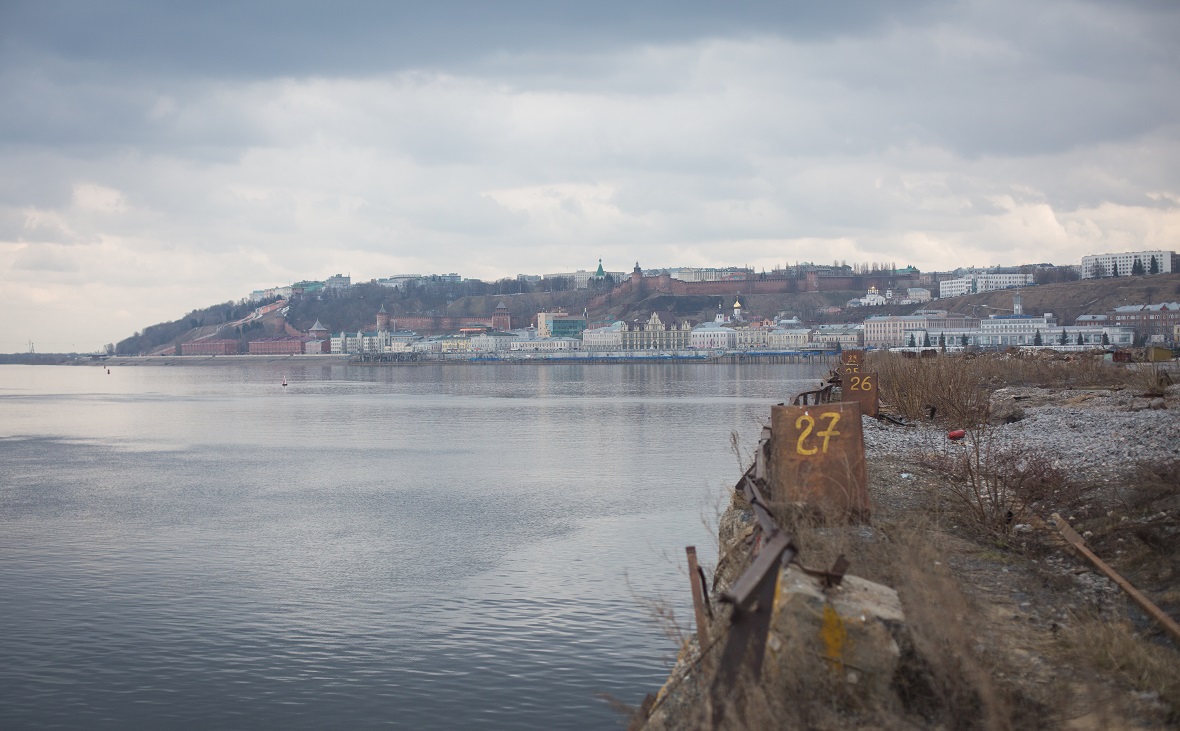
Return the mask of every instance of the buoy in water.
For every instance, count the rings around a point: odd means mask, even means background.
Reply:
[[[947,438],[953,441],[957,441],[965,438],[966,434],[965,430],[960,429],[952,431],[947,434]]]
[[[284,387],[285,387],[288,385],[286,380],[285,377],[282,381],[281,385]]]

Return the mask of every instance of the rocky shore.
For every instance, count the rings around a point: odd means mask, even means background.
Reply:
[[[1110,477],[1126,470],[1128,465],[1143,460],[1180,459],[1180,386],[1171,386],[1163,397],[1137,395],[1133,389],[1094,389],[1076,390],[1020,387],[1000,389],[992,395],[992,414],[1003,414],[988,427],[987,437],[999,445],[1031,448],[1052,457],[1062,469],[1089,477]],[[866,454],[871,461],[875,457],[894,457],[948,449],[947,429],[970,425],[937,425],[927,422],[901,428],[889,422],[865,418],[864,425]]]
[[[1150,395],[1130,387],[1076,389],[1023,387],[1000,388],[991,395],[991,423],[984,426],[925,421],[904,426],[868,418],[863,420],[873,524],[847,527],[785,519],[804,566],[826,567],[840,554],[850,559],[849,573],[894,589],[904,611],[904,641],[891,677],[874,678],[859,672],[834,673],[803,644],[771,652],[759,687],[725,715],[718,728],[1097,729],[1163,729],[1180,727],[1180,649],[1113,583],[1080,557],[1045,519],[1060,510],[1096,552],[1173,617],[1180,617],[1180,384]],[[979,442],[1003,461],[1017,455],[1050,463],[1061,488],[1018,521],[997,527],[979,524],[946,466]],[[709,727],[695,640],[688,638],[648,729]],[[752,527],[750,508],[737,496],[719,522],[722,555],[746,556]],[[718,566],[712,581],[715,592],[734,580],[738,566]],[[724,609],[710,625],[713,637],[727,632]],[[970,426],[966,439],[949,441],[948,431]]]

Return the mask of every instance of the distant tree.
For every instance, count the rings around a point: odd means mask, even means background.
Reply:
[[[924,334],[923,347],[931,347],[931,342],[928,332]]]
[[[940,349],[942,352],[946,352],[946,344],[945,335],[941,332],[938,340]]]
[[[1137,257],[1132,265],[1131,272],[1131,276],[1141,276],[1146,274],[1146,270],[1142,262]]]
[[[1063,328],[1060,335],[1059,342],[1060,345],[1066,345],[1068,341],[1068,337],[1065,329]]]
[[[1048,266],[1036,268],[1033,274],[1035,283],[1039,285],[1064,282],[1076,281],[1080,279],[1080,275],[1075,267],[1071,266]]]
[[[1110,341],[1107,332],[1103,331],[1101,342],[1105,346],[1109,345]]]
[[[1107,275],[1107,271],[1104,265],[1100,262],[1096,262],[1093,266],[1092,270],[1094,278],[1105,278]]]
[[[908,347],[912,348],[916,347],[916,342],[914,334],[910,332],[908,343]]]
[[[1040,329],[1035,332],[1033,344],[1035,346],[1039,346],[1043,345],[1043,342]]]
[[[115,346],[113,343],[109,343],[104,346],[104,351],[106,355],[111,356],[115,354]]]
[[[1155,255],[1152,255],[1150,259],[1149,268],[1149,274],[1158,274],[1160,270],[1160,265]]]
[[[1111,277],[1119,277],[1119,271],[1117,263],[1112,261],[1111,270]]]
[[[1084,345],[1084,340],[1082,335],[1079,331],[1077,338],[1076,344],[1080,346]]]
[[[965,333],[960,336],[960,342],[961,346],[965,348],[968,346],[969,340],[968,336]]]

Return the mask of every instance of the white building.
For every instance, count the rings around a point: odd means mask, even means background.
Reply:
[[[737,344],[737,334],[734,329],[720,325],[716,322],[707,322],[692,329],[690,336],[690,346],[695,349],[706,350],[733,350]]]
[[[669,270],[669,274],[672,279],[688,282],[722,281],[743,280],[748,279],[752,273],[749,269],[732,267],[720,268],[699,268],[681,267]]]
[[[1052,312],[1039,316],[1018,314],[1006,315],[994,315],[980,322],[979,328],[930,328],[916,327],[905,331],[904,346],[925,346],[927,336],[931,347],[939,347],[944,343],[949,350],[972,346],[990,349],[1003,349],[1013,347],[1040,347],[1071,350],[1100,348],[1104,346],[1127,347],[1133,344],[1134,332],[1131,328],[1094,325],[1059,326]]]
[[[576,339],[559,337],[560,338],[541,338],[530,340],[516,339],[511,344],[509,349],[513,352],[565,352],[581,350],[581,341]]]
[[[600,351],[616,351],[622,349],[622,333],[626,326],[624,322],[618,321],[608,326],[587,330],[582,333],[583,343],[583,350]]]
[[[930,302],[932,298],[932,294],[930,290],[925,288],[907,288],[907,293],[906,298],[910,302],[904,302],[901,304],[916,303],[923,303]]]
[[[335,274],[324,281],[324,289],[348,289],[351,285],[350,275]]]
[[[811,330],[806,328],[779,328],[771,331],[768,335],[768,347],[772,349],[793,351],[802,349],[811,341]]]
[[[769,334],[772,328],[763,326],[735,327],[736,343],[737,349],[758,349],[765,348],[769,343]]]
[[[842,349],[859,348],[864,345],[864,325],[837,324],[835,325],[822,325],[811,332],[810,344],[826,347],[834,347],[838,344]]]
[[[982,292],[1033,285],[1035,281],[1033,274],[981,272],[970,272],[960,278],[945,280],[939,283],[939,298],[955,297],[973,293]]]
[[[871,286],[867,291],[866,295],[858,300],[853,300],[861,306],[866,306],[870,307],[887,305],[888,301],[887,297],[881,294],[875,286]]]
[[[331,354],[375,354],[399,352],[404,352],[406,347],[418,340],[420,336],[410,331],[400,331],[381,330],[377,331],[359,331],[355,333],[342,332],[331,336]]]
[[[490,332],[470,337],[471,350],[477,352],[493,353],[506,352],[511,350],[511,344],[520,338],[516,335],[511,333],[499,332]]]
[[[386,278],[378,279],[377,282],[379,285],[396,289],[404,289],[407,284],[421,280],[423,276],[415,274],[406,274],[402,275],[396,275]]]
[[[1171,273],[1180,269],[1180,258],[1172,251],[1155,250],[1157,251],[1145,251],[1090,255],[1083,257],[1081,261],[1081,275],[1082,279],[1131,275],[1136,262],[1142,265],[1144,274]]]

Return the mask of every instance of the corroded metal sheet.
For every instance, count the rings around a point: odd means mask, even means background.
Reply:
[[[773,438],[770,480],[776,501],[805,504],[823,510],[830,518],[868,521],[870,504],[866,487],[867,477],[860,406],[858,402],[850,401],[809,406],[773,406],[771,420]]]
[[[841,402],[847,402],[854,401],[860,404],[862,414],[875,418],[879,415],[878,375],[874,372],[860,371],[843,374],[841,388]]]
[[[846,374],[859,372],[863,364],[863,350],[847,350],[840,353],[840,374],[842,377]]]

